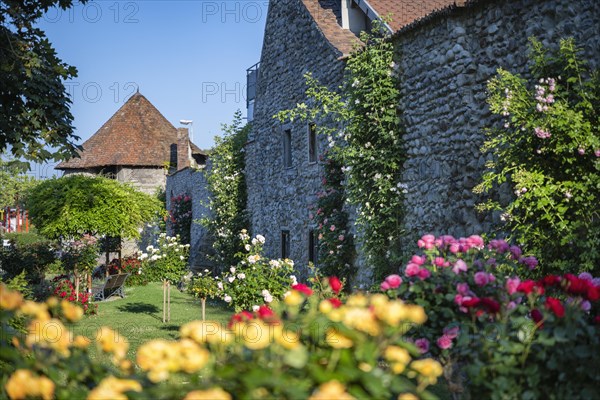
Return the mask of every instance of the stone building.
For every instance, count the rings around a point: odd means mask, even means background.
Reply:
[[[181,169],[204,164],[208,155],[191,142],[186,128],[175,128],[146,97],[137,92],[92,136],[82,145],[83,149],[79,154],[80,158],[73,158],[60,163],[56,168],[64,171],[65,175],[74,173],[99,174],[129,183],[141,191],[153,195],[166,189],[167,175]],[[131,241],[124,241],[123,246],[123,255],[129,255],[138,249],[138,244]],[[141,248],[152,242],[154,233],[147,230],[143,233]]]
[[[177,170],[178,157],[187,163],[190,158],[196,163],[205,163],[206,154],[187,139],[187,129],[179,128],[185,134],[178,139],[178,129],[174,127],[147,98],[138,92],[127,100],[123,106],[92,136],[82,144],[83,150],[79,154],[80,158],[72,158],[59,164],[56,168],[64,171],[65,175],[75,173],[101,174],[112,177],[121,182],[128,182],[140,190],[149,194],[154,194],[160,189],[165,190],[167,172]],[[184,153],[177,154],[178,140],[183,140]]]
[[[320,188],[321,167],[312,151],[322,152],[325,147],[323,138],[311,139],[311,130],[307,122],[281,124],[272,116],[306,100],[303,73],[310,72],[329,88],[336,88],[341,82],[345,56],[350,53],[360,31],[368,28],[381,16],[392,16],[388,25],[395,48],[395,61],[400,67],[401,108],[409,158],[403,168],[403,181],[409,186],[405,205],[409,213],[403,223],[408,233],[405,242],[408,247],[423,233],[467,235],[489,231],[492,221],[482,219],[473,208],[478,200],[472,191],[479,178],[486,160],[479,150],[483,140],[483,130],[495,123],[486,105],[485,85],[500,67],[519,73],[526,73],[529,36],[535,36],[548,46],[556,46],[561,38],[571,35],[583,49],[585,58],[598,68],[600,57],[600,8],[595,0],[473,0],[469,1],[349,0],[270,0],[253,108],[253,130],[247,147],[246,174],[248,186],[248,206],[254,235],[260,233],[267,238],[266,255],[273,257],[289,256],[300,266],[308,264],[312,229],[308,207],[315,202],[315,194]],[[359,281],[369,282],[369,266],[359,257]]]

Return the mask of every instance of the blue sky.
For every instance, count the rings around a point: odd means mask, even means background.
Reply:
[[[65,82],[73,101],[71,109],[76,134],[84,141],[96,132],[139,87],[140,92],[150,100],[172,124],[178,127],[181,119],[193,120],[194,142],[202,148],[210,148],[223,123],[230,123],[234,112],[239,109],[246,113],[245,87],[246,69],[259,61],[268,6],[268,0],[211,1],[203,0],[173,1],[169,0],[151,0],[133,1],[99,0],[83,5],[76,3],[74,8],[66,11],[51,9],[39,22],[62,60],[78,69],[78,77]]]

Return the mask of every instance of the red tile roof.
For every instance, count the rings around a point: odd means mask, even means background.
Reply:
[[[342,28],[341,13],[341,0],[301,0],[320,30],[328,41],[332,45],[344,56],[348,55],[353,51],[355,43],[361,43],[356,36],[349,30]]]
[[[419,1],[409,0],[354,0],[358,3],[365,3],[382,18],[386,21],[391,18],[388,24],[395,32],[442,9],[446,9],[453,6],[457,3],[464,4],[466,0],[423,0]],[[350,54],[354,49],[354,45],[360,41],[350,30],[342,28],[341,5],[342,0],[301,0],[320,30],[328,41],[332,45],[345,56]]]
[[[114,166],[162,167],[171,160],[171,145],[177,145],[177,129],[142,95],[138,92],[131,97],[98,131],[83,144],[83,150],[80,154],[80,158],[73,158],[60,163],[56,169],[81,169]],[[206,154],[192,143],[192,152]]]
[[[420,1],[408,0],[367,0],[368,4],[376,11],[381,18],[385,19],[389,16],[391,19],[390,26],[394,32],[418,20],[427,16],[435,11],[446,8],[455,4],[455,0],[424,0]]]

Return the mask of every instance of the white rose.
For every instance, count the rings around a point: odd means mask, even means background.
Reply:
[[[185,257],[184,256],[180,256],[180,260],[184,260]]]
[[[251,247],[249,244],[246,244],[244,247],[246,251],[250,251]]]
[[[244,273],[241,273],[237,275],[237,278],[241,280],[244,279],[246,278],[244,277],[246,277]]]
[[[267,303],[269,303],[273,301],[273,297],[270,295],[264,297],[264,301]]]
[[[259,235],[256,236],[256,240],[257,239],[259,243],[264,244],[265,242],[265,237],[259,234]]]
[[[263,289],[265,290],[262,290],[261,294],[263,295],[261,296],[266,296],[270,295],[270,293],[267,289]]]
[[[256,246],[258,244],[258,240],[255,238],[253,238],[251,242],[253,246]]]
[[[235,279],[235,277],[229,277],[227,278],[230,283],[234,283],[233,282]]]
[[[223,290],[223,286],[222,282],[218,282],[217,287],[218,285],[219,290]]]
[[[224,296],[224,301],[228,303],[230,303],[232,300],[231,296],[227,295]]]
[[[230,271],[232,274],[235,273],[236,269],[235,267],[230,267]]]
[[[258,312],[258,311],[260,307],[257,305],[253,305],[252,308],[253,312]]]

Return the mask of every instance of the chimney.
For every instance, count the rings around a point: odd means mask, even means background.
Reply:
[[[186,128],[177,128],[177,169],[178,171],[187,167],[190,167],[191,151],[188,129]]]

